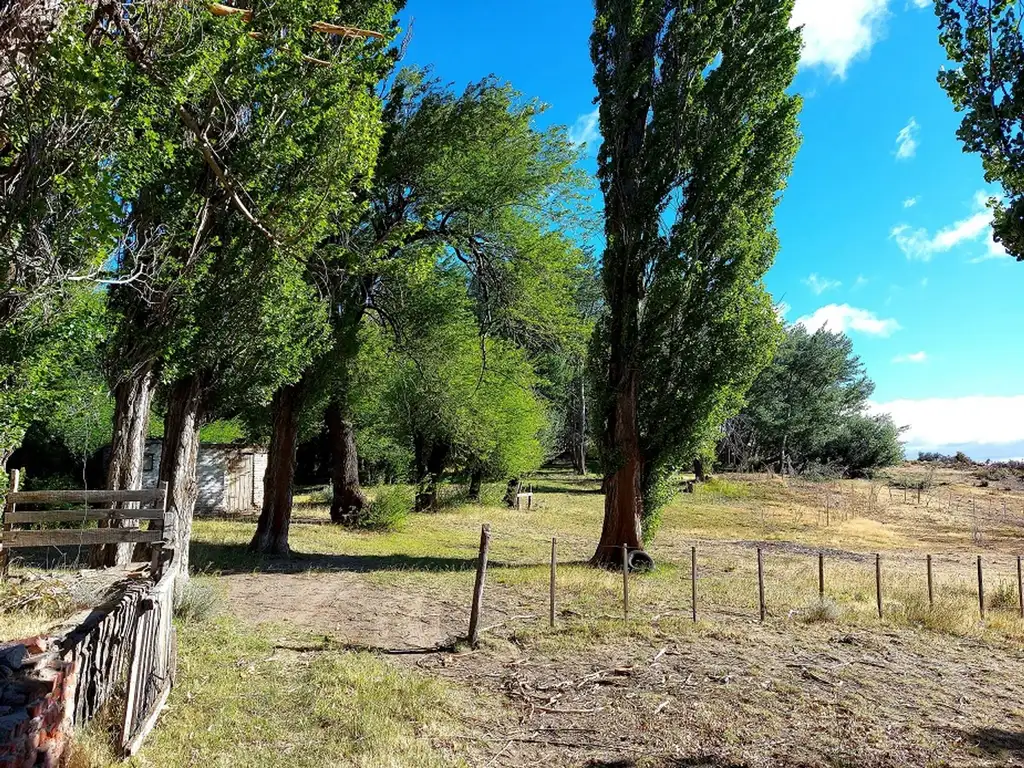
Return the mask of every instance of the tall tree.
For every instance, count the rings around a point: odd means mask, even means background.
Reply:
[[[355,448],[347,384],[358,349],[358,330],[366,313],[375,314],[394,333],[403,330],[388,319],[388,293],[402,288],[409,275],[431,270],[440,262],[459,263],[465,277],[465,291],[474,298],[481,335],[525,334],[566,321],[565,303],[553,300],[538,304],[539,286],[549,285],[549,299],[564,282],[565,265],[578,255],[565,247],[553,248],[554,229],[572,230],[577,212],[579,175],[574,166],[577,153],[560,128],[541,132],[533,124],[542,107],[523,100],[511,87],[490,79],[471,85],[459,96],[417,71],[400,72],[388,94],[384,112],[384,133],[372,186],[359,198],[365,207],[346,230],[327,239],[320,250],[326,270],[313,274],[331,307],[335,343],[332,350],[308,369],[299,383],[275,395],[270,462],[276,474],[266,485],[264,506],[253,549],[286,554],[294,465],[293,441],[278,438],[296,432],[303,410],[319,410],[335,428],[333,468],[334,517],[340,521],[357,516],[364,500],[351,464]]]
[[[656,513],[660,482],[672,466],[692,460],[714,434],[713,427],[739,406],[739,396],[768,359],[778,330],[761,278],[777,253],[772,214],[798,145],[796,122],[800,101],[786,92],[796,74],[801,34],[789,28],[793,0],[726,0],[710,3],[687,0],[599,0],[591,43],[603,139],[597,165],[605,206],[605,247],[602,272],[607,313],[595,333],[592,364],[597,371],[597,413],[606,490],[604,525],[594,561],[605,565],[619,561],[623,545],[639,551]]]
[[[1016,0],[935,0],[935,10],[939,20],[940,40],[955,67],[941,70],[938,80],[958,112],[965,113],[957,133],[965,152],[980,153],[987,183],[1000,183],[1006,199],[990,201],[994,216],[994,239],[1019,261],[1024,261],[1024,37],[1021,26],[1024,21],[1024,4]]]
[[[771,466],[781,473],[799,470],[812,461],[828,462],[857,454],[855,471],[873,465],[860,462],[900,454],[894,435],[887,451],[865,445],[854,451],[851,441],[858,436],[869,438],[869,424],[860,422],[875,386],[867,376],[862,362],[853,352],[852,341],[844,334],[821,329],[811,334],[801,325],[790,326],[771,364],[762,371],[748,392],[742,413],[730,422],[729,428],[739,434],[733,442],[738,460],[754,467]]]

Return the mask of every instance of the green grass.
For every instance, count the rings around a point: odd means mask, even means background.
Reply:
[[[177,683],[158,726],[129,766],[230,766],[234,768],[351,766],[360,768],[441,767],[465,765],[457,756],[432,745],[445,742],[463,708],[456,694],[441,682],[397,667],[381,657],[337,648],[323,638],[272,627],[251,628],[226,617],[202,621],[178,621],[179,659]],[[99,768],[117,764],[98,723],[80,736],[74,749],[70,768]]]

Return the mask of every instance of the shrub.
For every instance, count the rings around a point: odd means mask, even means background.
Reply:
[[[210,586],[191,580],[176,594],[175,617],[184,622],[200,623],[208,620],[219,612],[220,600],[218,593]]]
[[[818,600],[813,604],[803,613],[802,620],[807,623],[820,623],[836,621],[839,617],[840,613],[838,605],[832,599],[826,598]]]
[[[1011,610],[1015,612],[1019,611],[1019,605],[1018,586],[1012,581],[1002,581],[987,596],[987,603],[990,608],[995,609]]]
[[[934,606],[929,605],[927,598],[915,594],[906,598],[897,611],[897,616],[909,625],[928,629],[935,632],[956,635],[967,634],[971,627],[974,615],[961,601],[949,600],[936,600]]]
[[[403,486],[386,486],[378,491],[373,499],[355,522],[355,527],[363,530],[382,531],[389,531],[398,529],[404,524],[413,506],[413,502],[410,490]]]

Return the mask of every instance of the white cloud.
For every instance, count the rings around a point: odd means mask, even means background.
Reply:
[[[801,65],[810,67],[821,66],[843,79],[850,64],[857,57],[868,52],[881,33],[881,29],[887,14],[888,0],[796,0],[792,18],[792,26],[804,25]]]
[[[918,352],[898,355],[891,361],[896,364],[921,364],[926,362],[928,358],[926,352],[922,351]]]
[[[782,321],[791,310],[791,305],[784,301],[781,301],[776,304],[774,308],[777,316]]]
[[[810,332],[825,328],[833,332],[843,332],[854,331],[866,334],[887,337],[902,327],[895,319],[881,319],[871,311],[846,305],[831,304],[820,308],[810,315],[799,318],[796,323],[802,325]]]
[[[911,0],[911,4],[917,8],[920,9],[930,8],[933,7],[933,0]]]
[[[896,424],[910,427],[903,436],[911,452],[918,450],[938,450],[947,453],[963,450],[976,459],[993,458],[1007,458],[1021,455],[1020,446],[1024,439],[1024,395],[1002,397],[978,395],[958,398],[906,399],[871,404],[871,411],[878,413],[891,413]]]
[[[569,140],[573,143],[579,145],[588,145],[588,148],[595,149],[597,144],[601,137],[600,131],[599,114],[599,108],[596,108],[591,112],[580,115],[568,133]]]
[[[915,156],[918,145],[919,126],[915,118],[911,117],[907,125],[900,130],[896,140],[897,147],[896,154],[897,159],[902,160],[906,160]]]
[[[809,287],[814,294],[819,295],[831,289],[837,288],[841,286],[841,282],[821,277],[814,272],[801,282]]]
[[[870,282],[869,279],[862,275],[858,275],[854,284],[853,288],[858,289],[862,288]]]
[[[912,197],[907,199],[903,202],[903,206],[906,210],[906,208],[910,208],[916,205],[918,201],[917,197]]]
[[[962,244],[978,240],[983,235],[988,233],[986,254],[973,261],[980,261],[1007,256],[1004,248],[993,240],[991,227],[992,215],[986,206],[987,196],[983,191],[975,195],[975,205],[977,212],[966,218],[942,229],[933,235],[923,228],[914,229],[905,224],[893,228],[890,235],[909,260],[929,261],[937,253],[947,252]]]

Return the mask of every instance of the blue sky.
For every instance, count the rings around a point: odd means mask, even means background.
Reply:
[[[806,100],[800,123],[804,141],[776,218],[782,248],[766,282],[790,321],[848,332],[877,386],[874,402],[908,427],[907,449],[965,450],[977,458],[1024,457],[1024,356],[1020,351],[1024,265],[1007,258],[991,240],[988,215],[978,197],[994,191],[984,183],[979,158],[963,154],[954,134],[960,120],[936,82],[936,73],[945,62],[929,0],[798,0],[794,19],[805,25],[805,49],[795,88]],[[593,10],[590,0],[443,0],[410,0],[404,17],[413,21],[407,62],[432,66],[436,75],[458,87],[492,73],[549,106],[544,122],[568,125],[576,138],[596,141],[589,39]]]

